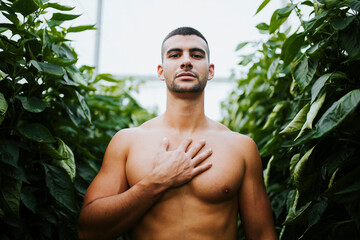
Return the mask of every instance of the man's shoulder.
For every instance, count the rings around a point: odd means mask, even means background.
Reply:
[[[139,126],[135,127],[125,128],[118,131],[114,136],[114,138],[125,138],[129,140],[133,138],[135,138],[139,137],[139,135],[147,133],[150,131],[152,131],[156,130],[157,126],[157,118],[156,118],[149,120]]]
[[[237,132],[233,131],[224,125],[220,123],[213,121],[211,130],[223,137],[231,140],[236,142],[237,143],[239,142],[251,144],[255,142],[248,136]]]

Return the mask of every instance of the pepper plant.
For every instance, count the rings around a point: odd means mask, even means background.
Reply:
[[[70,12],[74,8],[43,0],[0,0],[0,11],[6,21],[0,23],[0,183],[1,190],[0,199],[0,239],[76,239],[77,219],[85,191],[99,169],[105,149],[112,136],[120,129],[139,124],[153,116],[141,107],[130,94],[137,88],[129,79],[119,79],[109,74],[101,74],[94,76],[92,67],[86,66],[79,68],[75,65],[78,59],[76,52],[72,47],[68,34],[94,29],[94,25],[64,27],[63,23],[68,22],[80,16]]]
[[[250,54],[242,55],[239,65],[246,65],[249,69],[238,82],[238,86],[223,104],[223,109],[226,115],[222,122],[233,130],[251,136],[257,143],[263,161],[265,182],[274,214],[275,224],[280,239],[360,239],[360,233],[360,49],[360,0],[304,0],[296,1],[290,0],[286,6],[275,11],[272,16],[269,23],[259,23],[256,27],[269,38],[265,41],[239,43],[237,52],[247,45],[251,45],[258,50]],[[284,25],[291,13],[299,18],[299,25],[291,28],[283,29]],[[303,13],[304,6],[312,10],[306,21]],[[271,0],[264,0],[256,12],[261,11]]]

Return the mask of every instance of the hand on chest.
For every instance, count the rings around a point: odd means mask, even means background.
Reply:
[[[242,158],[238,156],[228,147],[220,143],[207,142],[207,144],[201,149],[199,153],[209,148],[213,149],[213,154],[201,164],[205,164],[210,161],[212,163],[212,167],[194,178],[189,182],[177,188],[171,189],[168,192],[164,197],[176,196],[177,191],[187,190],[185,192],[193,197],[195,197],[208,202],[220,202],[234,197],[241,183],[243,175],[244,169]],[[158,150],[159,143],[157,141],[149,142],[145,143],[139,144],[133,146],[128,156],[126,166],[126,174],[129,186],[131,187],[151,172],[154,166],[154,159]],[[178,147],[177,142],[173,141],[173,144],[169,145],[168,151],[172,151]],[[196,144],[195,140],[192,144]]]

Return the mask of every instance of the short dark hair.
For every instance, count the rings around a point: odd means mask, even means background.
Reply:
[[[184,35],[182,36],[191,35],[195,35],[203,39],[206,43],[207,49],[208,59],[210,59],[210,52],[208,43],[205,37],[197,30],[191,27],[180,27],[176,29],[167,34],[162,43],[161,48],[161,57],[163,61],[163,46],[166,40],[167,40],[171,37],[177,35]]]

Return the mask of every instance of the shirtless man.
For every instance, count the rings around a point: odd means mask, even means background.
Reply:
[[[231,131],[224,126],[206,117],[204,113],[204,89],[207,82],[214,77],[214,65],[209,63],[209,50],[207,42],[203,35],[193,28],[183,27],[170,32],[162,44],[162,65],[157,66],[159,79],[167,83],[167,103],[166,112],[136,128],[120,130],[113,138],[106,151],[101,169],[87,190],[79,220],[79,239],[114,239],[128,231],[133,240],[212,239],[237,240],[237,218],[239,213],[248,239],[276,239],[271,210],[263,182],[261,160],[255,143],[248,137]]]

